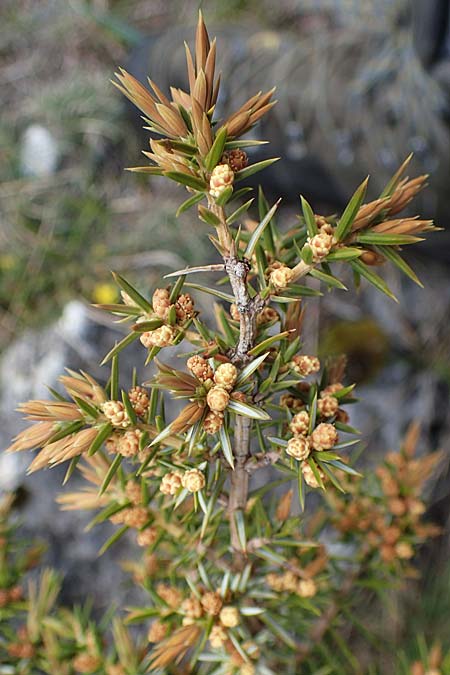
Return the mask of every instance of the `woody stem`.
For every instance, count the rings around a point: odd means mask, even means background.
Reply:
[[[240,319],[240,329],[238,343],[231,353],[231,360],[236,366],[241,366],[251,361],[253,357],[248,353],[254,345],[256,337],[256,316],[265,304],[258,296],[251,298],[249,294],[247,283],[247,276],[250,269],[250,264],[248,260],[239,258],[227,224],[223,207],[219,207],[211,200],[208,206],[222,222],[217,228],[220,242],[226,241],[227,245],[223,251],[223,257],[227,273],[229,277]],[[250,456],[250,440],[251,422],[249,418],[237,415],[234,432],[234,446],[233,451],[235,464],[234,469],[230,474],[230,486],[228,510],[230,523],[231,543],[234,554],[234,565],[238,570],[244,568],[246,557],[239,539],[236,516],[239,511],[245,511],[248,498],[249,475],[245,465]]]

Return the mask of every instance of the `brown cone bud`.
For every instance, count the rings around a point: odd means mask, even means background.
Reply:
[[[295,372],[301,376],[304,377],[317,372],[320,370],[320,362],[318,358],[314,356],[304,355],[295,355],[289,364],[290,368]]]
[[[175,304],[177,320],[179,323],[183,323],[189,318],[193,316],[195,308],[194,306],[194,302],[190,294],[186,293],[179,296]]]
[[[203,423],[203,427],[207,434],[213,434],[219,431],[223,424],[224,417],[223,413],[219,412],[209,411],[205,417]]]
[[[147,637],[148,641],[153,643],[157,643],[162,641],[166,637],[168,629],[168,625],[163,623],[159,620],[155,620],[151,625]]]
[[[125,524],[132,528],[139,529],[143,527],[147,523],[149,519],[149,513],[146,508],[138,506],[134,506],[124,510],[123,512],[124,514],[123,520]]]
[[[227,634],[225,630],[219,625],[214,625],[211,630],[209,636],[209,641],[212,648],[216,649],[220,649],[226,643],[227,639]]]
[[[125,493],[129,500],[135,505],[140,505],[142,501],[142,489],[140,484],[135,481],[131,480],[126,483],[125,489]]]
[[[156,289],[153,295],[152,300],[152,305],[154,313],[160,318],[164,320],[166,319],[169,311],[170,305],[170,292],[166,289]]]
[[[317,409],[319,413],[322,417],[330,417],[334,416],[337,412],[339,404],[337,399],[333,396],[326,396],[317,400]]]
[[[207,360],[200,356],[194,355],[187,360],[187,366],[194,376],[201,381],[204,382],[213,378],[214,374],[213,370],[209,364]]]
[[[384,263],[387,260],[383,256],[373,251],[369,250],[366,250],[360,255],[359,260],[368,266],[378,266]]]
[[[139,386],[135,386],[129,390],[128,395],[129,399],[134,410],[139,417],[145,417],[148,411],[149,403],[149,398],[148,391],[143,387]]]
[[[137,544],[142,547],[146,547],[150,546],[154,544],[158,536],[158,532],[157,528],[153,527],[147,527],[142,531],[138,532],[137,537]]]
[[[271,322],[278,321],[280,317],[277,311],[271,307],[266,306],[257,316],[257,324],[259,325]]]
[[[127,431],[121,436],[117,442],[116,448],[116,452],[121,455],[125,457],[132,457],[136,456],[139,452],[139,448],[140,440],[142,433],[139,429],[134,429]]]
[[[173,609],[180,609],[182,601],[182,594],[180,590],[175,587],[171,586],[162,583],[158,583],[156,587],[156,591],[159,596]]]
[[[219,593],[213,592],[206,592],[201,599],[201,603],[204,610],[207,614],[215,616],[219,614],[222,608],[223,602],[221,597]]]
[[[230,306],[230,314],[232,319],[236,321],[240,321],[240,314],[236,304],[234,303],[233,302]]]
[[[329,395],[333,395],[338,392],[344,388],[344,386],[342,383],[338,382],[339,383],[334,383],[329,385],[325,388],[322,391],[320,395],[322,398]]]
[[[189,617],[193,619],[201,618],[203,611],[200,601],[196,597],[192,596],[184,600],[181,606],[182,611]]]
[[[310,437],[311,447],[316,451],[331,450],[338,441],[338,433],[333,425],[326,423],[321,423],[315,428]]]
[[[307,411],[301,411],[292,418],[290,425],[290,429],[294,435],[307,435],[309,428],[309,415]]]
[[[154,346],[162,348],[171,345],[176,335],[175,329],[172,326],[164,325],[154,330],[142,333],[140,337],[140,341],[146,349],[150,349]]]
[[[303,477],[308,486],[315,488],[319,488],[319,483],[316,478],[311,468],[307,462],[302,462],[302,471]],[[318,472],[323,481],[325,476],[323,472],[318,468],[317,469]]]
[[[243,403],[247,402],[247,396],[244,392],[240,391],[233,391],[230,396],[231,399],[237,401],[243,402]]]
[[[228,164],[235,173],[247,167],[248,163],[248,157],[246,152],[241,149],[237,148],[226,152],[222,158],[222,162]]]

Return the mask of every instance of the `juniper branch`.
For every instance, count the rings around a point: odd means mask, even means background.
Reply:
[[[251,299],[248,288],[247,281],[250,264],[246,258],[240,259],[237,253],[235,243],[231,237],[227,223],[224,208],[217,206],[211,199],[209,207],[219,219],[218,233],[219,241],[227,243],[223,255],[225,269],[228,274],[240,318],[240,329],[238,343],[231,353],[231,361],[237,365],[242,365],[252,360],[249,351],[254,347],[257,332],[256,317],[265,304],[259,295]],[[228,511],[230,521],[231,543],[234,553],[236,569],[242,569],[245,564],[245,556],[241,548],[235,519],[236,513],[240,510],[245,511],[248,497],[249,475],[246,465],[250,457],[250,433],[252,421],[248,417],[236,416],[234,439],[234,452],[235,466],[230,475],[230,489]]]

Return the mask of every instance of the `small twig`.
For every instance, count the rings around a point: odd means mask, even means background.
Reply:
[[[166,278],[179,276],[186,275],[194,273],[209,272],[216,272],[225,271],[225,264],[210,264],[210,265],[191,267],[184,268],[184,269],[169,273],[163,276]]]
[[[259,469],[274,465],[280,458],[280,454],[274,451],[266,453],[252,456],[246,461],[245,465],[245,469],[250,475]]]

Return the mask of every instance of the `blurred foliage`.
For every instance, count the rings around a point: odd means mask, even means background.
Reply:
[[[57,315],[68,298],[81,293],[89,302],[97,297],[96,287],[110,282],[109,271],[118,252],[125,257],[166,246],[166,241],[182,236],[180,250],[185,262],[199,261],[200,252],[182,234],[188,220],[176,221],[163,213],[171,192],[161,195],[161,186],[150,187],[148,180],[124,179],[122,171],[137,155],[137,134],[124,117],[122,102],[109,81],[118,64],[126,64],[130,51],[144,35],[160,32],[174,20],[190,24],[199,4],[193,0],[165,3],[157,0],[60,0],[38,3],[27,0],[4,0],[1,4],[0,69],[3,109],[0,121],[0,337],[0,347],[26,326],[40,324]],[[268,29],[296,29],[320,15],[325,26],[331,14],[338,26],[367,22],[368,15],[379,30],[391,33],[407,4],[406,0],[363,0],[283,0],[277,4],[264,0],[232,0],[225,4],[216,0],[202,3],[211,22],[249,21]],[[30,125],[40,125],[51,134],[58,156],[55,175],[34,177],[24,173],[22,156],[25,136]],[[398,59],[395,52],[381,54],[379,64],[369,63],[362,73],[361,91],[370,90]],[[101,240],[103,249],[93,243]]]
[[[321,341],[319,355],[339,355],[345,353],[348,357],[350,377],[351,381],[364,382],[374,377],[385,364],[389,354],[389,339],[384,333],[379,323],[369,317],[358,321],[339,321],[330,326],[323,336]]]
[[[28,326],[41,326],[58,315],[65,302],[75,296],[98,301],[110,280],[110,270],[132,262],[134,267],[155,267],[157,277],[165,263],[164,245],[175,238],[180,242],[181,262],[194,261],[199,254],[198,245],[190,244],[184,233],[186,222],[167,215],[170,192],[161,195],[144,180],[123,178],[122,168],[137,152],[136,135],[123,114],[123,103],[109,81],[117,63],[126,61],[128,48],[141,33],[131,29],[131,23],[140,24],[143,31],[153,29],[153,22],[159,20],[162,11],[159,2],[67,3],[56,0],[47,4],[6,0],[1,6],[0,68],[3,108],[0,124],[0,336],[0,346],[4,346],[19,331]],[[24,157],[27,129],[36,124],[48,134],[56,157],[54,174],[44,170],[41,175],[29,175],[27,164],[35,165],[36,157]],[[158,248],[160,255],[146,257],[146,252]],[[37,151],[32,144],[27,155]]]

